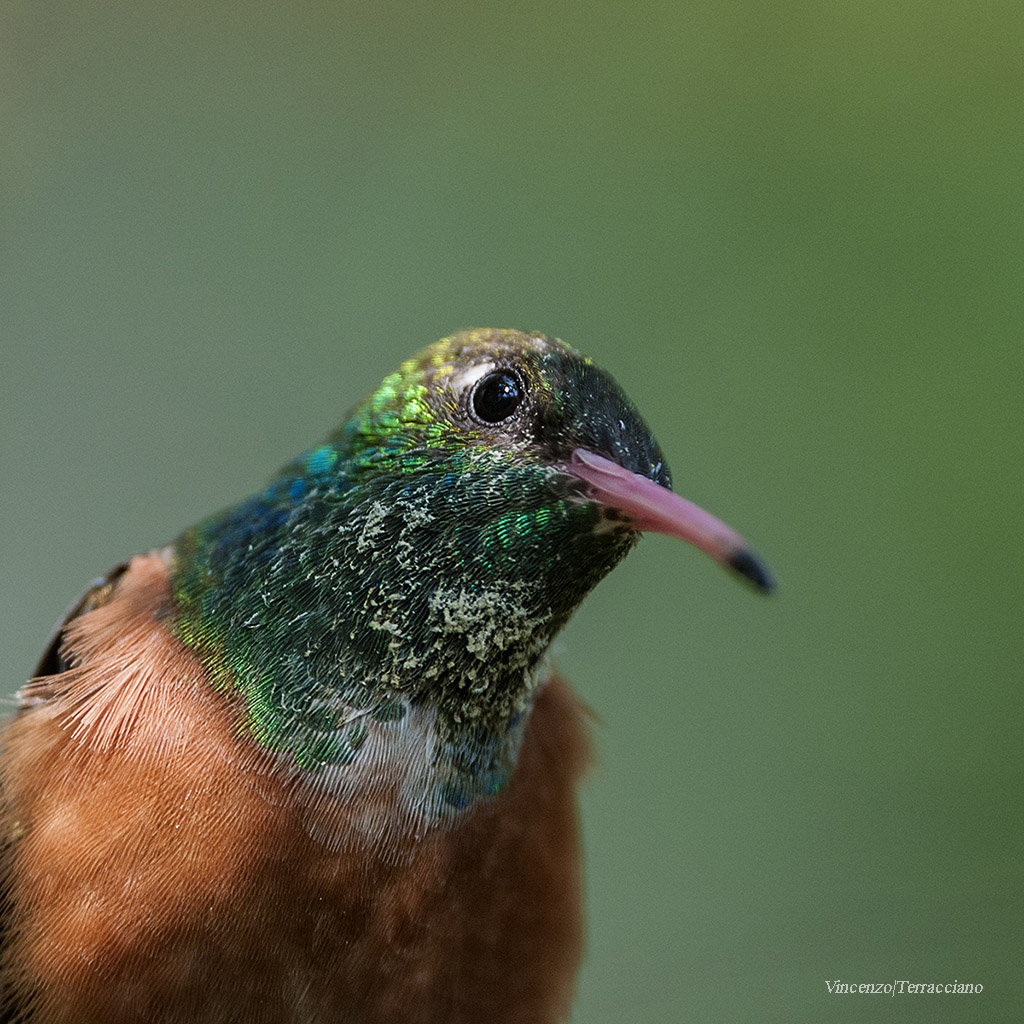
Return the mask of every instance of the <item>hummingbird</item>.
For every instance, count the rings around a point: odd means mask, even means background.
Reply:
[[[323,442],[284,467],[263,490],[186,530],[172,544],[133,557],[94,582],[59,625],[0,740],[0,1021],[23,1024],[501,1024],[558,1022],[569,1016],[583,944],[577,785],[590,760],[586,711],[550,663],[548,647],[586,595],[648,531],[685,539],[762,593],[774,586],[767,569],[735,531],[672,491],[664,455],[634,405],[606,372],[560,340],[517,330],[475,329],[452,334],[402,364]]]

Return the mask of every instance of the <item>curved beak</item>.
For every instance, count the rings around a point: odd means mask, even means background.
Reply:
[[[661,533],[689,542],[718,562],[742,576],[762,593],[769,593],[776,587],[769,570],[749,548],[741,536],[714,516],[659,484],[604,457],[579,448],[574,450],[565,472],[587,483],[591,498],[626,515],[636,530]]]

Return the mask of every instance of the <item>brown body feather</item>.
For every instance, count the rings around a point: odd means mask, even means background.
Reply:
[[[136,557],[101,599],[65,626],[65,671],[35,680],[23,693],[23,711],[3,730],[1,758],[7,932],[0,969],[7,1006],[0,1016],[37,1024],[241,1024],[553,1022],[567,1018],[582,944],[576,786],[589,758],[583,711],[565,684],[553,678],[537,694],[513,780],[499,796],[479,803],[456,824],[428,832],[385,858],[359,842],[335,849],[319,841],[309,806],[295,799],[288,781],[240,728],[238,708],[210,686],[198,658],[177,641],[160,618],[169,601],[167,565],[159,554]],[[345,817],[321,802],[316,813]]]

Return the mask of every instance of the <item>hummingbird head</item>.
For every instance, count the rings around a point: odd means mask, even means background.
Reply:
[[[520,331],[480,329],[461,332],[424,349],[383,382],[327,441],[286,466],[265,491],[188,531],[178,542],[174,573],[179,635],[202,653],[221,684],[244,693],[251,728],[263,746],[283,752],[302,772],[337,771],[415,720],[438,750],[432,761],[446,765],[440,800],[454,806],[500,788],[509,775],[550,641],[589,591],[648,529],[688,540],[765,591],[772,586],[767,572],[734,531],[672,492],[663,454],[635,407],[609,375],[562,341]]]
[[[634,405],[610,375],[560,340],[513,330],[478,329],[461,332],[428,347],[387,378],[332,439],[336,451],[349,453],[348,464],[353,475],[433,471],[448,461],[453,471],[488,465],[495,474],[528,472],[545,481],[557,501],[564,499],[566,486],[595,506],[604,521],[617,521],[624,532],[656,531],[687,540],[746,579],[764,593],[774,588],[769,572],[733,530],[671,492],[670,474],[660,447]],[[566,477],[587,484],[584,490],[567,483]]]

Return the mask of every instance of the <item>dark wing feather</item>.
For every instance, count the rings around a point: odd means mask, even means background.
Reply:
[[[33,677],[55,675],[66,670],[69,666],[62,654],[61,649],[65,627],[78,616],[105,604],[113,592],[119,579],[130,566],[126,561],[119,564],[102,577],[95,579],[86,590],[70,607],[53,631],[33,674]]]

